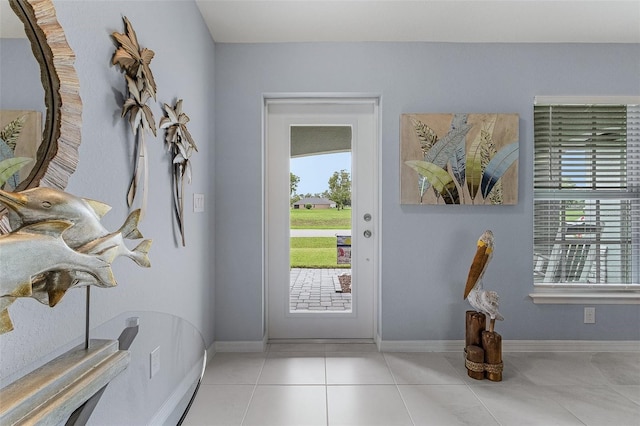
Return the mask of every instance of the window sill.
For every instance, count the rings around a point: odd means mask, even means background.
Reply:
[[[532,298],[534,304],[640,304],[640,291],[635,289],[622,291],[620,290],[605,290],[582,289],[558,288],[539,288],[528,295]]]

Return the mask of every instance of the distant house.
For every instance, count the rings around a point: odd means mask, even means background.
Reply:
[[[314,197],[304,198],[293,204],[293,208],[296,209],[305,208],[305,205],[308,204],[312,205],[312,208],[323,209],[334,208],[336,207],[336,203],[328,199],[324,198]]]

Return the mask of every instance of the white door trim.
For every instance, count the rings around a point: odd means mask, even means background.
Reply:
[[[377,260],[374,274],[372,309],[372,323],[371,338],[379,335],[380,276],[381,237],[380,233],[381,225],[381,155],[381,134],[380,130],[381,122],[381,96],[376,94],[330,93],[314,93],[284,94],[272,93],[263,95],[262,134],[262,227],[262,247],[263,275],[262,279],[263,297],[263,322],[265,337],[269,331],[269,319],[268,262],[268,229],[266,208],[267,204],[267,175],[268,171],[267,160],[267,131],[268,105],[272,104],[311,105],[323,105],[327,104],[344,105],[370,104],[374,106],[376,125],[375,134],[376,146],[375,159],[377,193],[375,195],[375,206],[371,212],[376,219],[376,235],[374,249],[374,255]]]

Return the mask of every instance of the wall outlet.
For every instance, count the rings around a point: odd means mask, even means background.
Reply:
[[[193,206],[194,212],[204,212],[205,210],[204,194],[198,193],[194,193],[193,196]]]
[[[160,347],[156,347],[150,354],[150,378],[153,378],[155,374],[159,372],[160,368]]]
[[[593,324],[596,322],[595,319],[595,307],[585,307],[584,310],[584,323],[587,324]]]

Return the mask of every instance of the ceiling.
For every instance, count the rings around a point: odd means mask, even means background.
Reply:
[[[225,43],[382,41],[397,42],[418,41],[441,42],[523,42],[640,43],[640,0],[602,0],[598,1],[578,0],[506,0],[498,1],[476,0],[337,0],[331,1],[309,0],[195,0],[215,41]]]
[[[383,41],[395,42],[410,41],[453,42],[553,42],[604,43],[640,43],[640,0],[493,0],[332,0],[195,0],[215,41],[225,43]],[[0,0],[0,37],[17,37],[22,31],[21,24],[13,15],[6,0]]]

